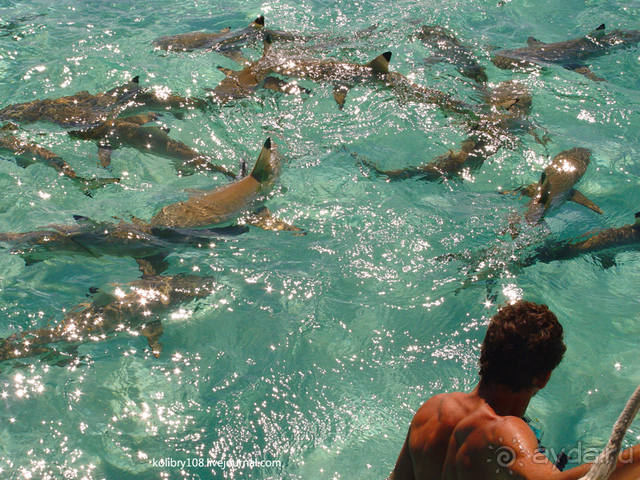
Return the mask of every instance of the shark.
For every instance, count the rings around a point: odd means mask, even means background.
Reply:
[[[0,119],[23,123],[42,121],[56,124],[68,130],[71,135],[78,138],[97,141],[100,162],[104,167],[110,163],[111,150],[124,143],[141,151],[163,155],[183,162],[185,174],[197,167],[219,171],[231,178],[235,178],[234,174],[223,167],[209,164],[209,159],[188,146],[169,137],[167,132],[156,126],[142,126],[157,119],[157,114],[147,113],[121,118],[123,114],[142,107],[164,109],[204,108],[207,103],[199,99],[187,98],[171,94],[160,94],[140,87],[138,75],[125,84],[95,95],[85,91],[55,99],[34,100],[30,102],[9,105],[0,110]]]
[[[528,46],[523,48],[498,51],[492,58],[492,62],[498,67],[504,69],[510,69],[528,67],[535,65],[542,65],[557,64],[581,74],[594,81],[600,81],[604,80],[594,74],[584,62],[589,59],[603,55],[612,50],[635,45],[640,42],[640,30],[621,30],[617,29],[607,32],[606,25],[602,24],[587,35],[576,39],[553,43],[544,43],[531,36],[527,39]]]
[[[219,85],[210,92],[213,99],[221,103],[249,96],[260,86],[281,92],[298,94],[306,91],[293,82],[287,82],[278,76],[291,77],[298,80],[308,80],[318,83],[331,83],[333,87],[333,96],[339,108],[343,108],[348,92],[353,85],[366,82],[381,84],[392,89],[401,100],[435,104],[447,112],[468,114],[473,112],[473,108],[465,103],[454,99],[442,92],[417,85],[400,73],[388,71],[392,53],[384,52],[365,64],[358,64],[335,59],[321,59],[273,51],[271,38],[268,34],[265,39],[262,57],[241,70],[237,71],[222,67],[218,67],[226,76]]]
[[[164,206],[149,222],[150,227],[192,228],[203,227],[227,222],[241,217],[245,223],[269,230],[285,230],[302,232],[299,228],[295,227],[273,217],[266,207],[260,205],[273,187],[281,172],[281,157],[274,149],[269,136],[264,143],[258,158],[250,174],[234,182],[212,190],[196,192],[187,200]]]
[[[207,32],[191,32],[170,36],[159,37],[152,42],[155,48],[167,51],[190,52],[196,50],[206,50],[218,52],[235,60],[244,61],[240,53],[240,48],[250,43],[262,42],[267,35],[278,41],[293,41],[303,36],[281,31],[266,29],[264,16],[260,15],[245,28],[234,30],[226,28],[218,32],[211,33]]]
[[[14,153],[17,164],[25,168],[35,162],[40,162],[50,166],[59,172],[59,174],[67,177],[87,195],[92,197],[92,191],[105,185],[119,182],[120,178],[93,178],[89,179],[79,176],[71,166],[58,155],[51,151],[35,143],[25,141],[15,135],[18,128],[16,124],[8,123],[0,127],[0,148]]]
[[[481,85],[485,84],[488,80],[485,69],[478,62],[476,58],[469,48],[460,42],[452,32],[441,26],[435,25],[423,25],[419,31],[414,36],[434,51],[434,56],[426,58],[425,63],[433,63],[441,61],[445,61],[455,66],[462,75],[471,79]]]
[[[0,241],[9,245],[10,253],[22,256],[27,266],[49,258],[54,254],[64,253],[94,257],[109,255],[134,258],[145,276],[162,273],[169,266],[165,259],[178,245],[207,246],[216,240],[236,236],[246,232],[249,225],[273,231],[291,231],[304,234],[302,230],[275,217],[262,203],[273,187],[280,173],[281,158],[273,149],[269,137],[265,142],[255,166],[249,175],[224,186],[210,190],[193,192],[188,200],[165,206],[148,222],[133,216],[130,221],[108,222],[97,222],[80,215],[74,216],[75,223],[71,225],[50,225],[31,232],[15,232],[0,233]]]
[[[559,153],[553,158],[551,162],[544,170],[538,182],[515,191],[531,198],[524,219],[530,224],[538,224],[550,210],[559,207],[568,200],[578,203],[602,215],[602,210],[584,195],[574,188],[586,171],[590,162],[591,154],[590,150],[576,147]],[[507,191],[506,193],[514,193]]]
[[[595,255],[599,260],[604,268],[615,265],[615,254],[620,251],[631,249],[640,249],[640,212],[636,212],[634,222],[620,227],[613,227],[586,234],[579,238],[567,241],[548,243],[536,249],[534,253],[526,261],[522,262],[523,267],[539,261],[546,263],[554,261],[571,259],[583,255]]]
[[[112,291],[101,290],[95,293],[91,302],[82,303],[71,309],[61,322],[56,325],[17,333],[0,341],[0,361],[12,360],[46,354],[56,355],[55,343],[73,347],[84,342],[106,340],[109,335],[124,331],[145,337],[153,355],[158,358],[162,350],[159,340],[163,332],[161,318],[177,306],[190,300],[205,298],[215,291],[217,284],[213,278],[188,275],[160,276],[156,275],[140,279],[125,285],[116,286]]]
[[[9,252],[23,258],[27,266],[43,261],[63,253],[72,255],[96,258],[105,255],[134,258],[144,274],[161,274],[168,266],[165,258],[180,245],[196,247],[209,246],[216,241],[233,237],[246,232],[249,227],[240,225],[198,230],[160,227],[152,227],[138,219],[127,222],[121,220],[117,222],[97,222],[81,215],[74,215],[75,224],[67,225],[50,225],[34,231],[17,233],[0,233],[0,242],[10,245]]]
[[[469,131],[470,135],[462,143],[458,151],[451,150],[445,154],[438,156],[426,164],[391,170],[380,169],[374,162],[356,153],[352,153],[353,157],[367,167],[391,181],[416,177],[426,181],[440,181],[451,178],[459,178],[466,172],[478,169],[486,159],[498,152],[501,147],[513,148],[518,142],[514,134],[523,131],[529,132],[541,143],[546,142],[538,137],[532,124],[527,120],[532,104],[532,97],[525,85],[513,80],[501,83],[486,93],[482,110],[470,125]]]

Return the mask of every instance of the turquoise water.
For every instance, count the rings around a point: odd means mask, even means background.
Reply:
[[[188,272],[215,277],[220,287],[208,298],[176,307],[177,314],[164,316],[163,355],[154,360],[142,339],[119,334],[104,342],[81,345],[79,366],[60,367],[34,360],[21,367],[2,365],[0,376],[0,466],[3,478],[148,478],[357,479],[384,478],[392,468],[413,412],[432,394],[474,386],[479,348],[487,321],[501,302],[520,297],[547,303],[565,325],[568,353],[546,389],[533,400],[528,413],[543,426],[543,443],[550,449],[602,446],[625,399],[640,381],[638,364],[640,253],[632,251],[617,255],[617,266],[605,270],[591,257],[505,270],[493,290],[498,299],[489,302],[484,281],[458,290],[465,277],[462,263],[437,261],[442,254],[479,250],[510,241],[500,234],[512,213],[524,211],[526,201],[496,194],[498,190],[536,181],[549,157],[574,146],[590,148],[594,156],[579,189],[603,208],[603,216],[569,203],[546,218],[552,234],[571,238],[593,229],[628,224],[640,207],[640,48],[622,50],[592,61],[594,73],[609,80],[598,84],[559,67],[531,74],[498,70],[488,60],[493,49],[521,47],[529,34],[547,42],[579,37],[604,22],[611,28],[640,29],[640,1],[505,1],[371,2],[334,1],[202,2],[198,1],[110,2],[46,1],[0,2],[0,96],[3,105],[78,92],[107,90],[139,74],[143,85],[165,86],[182,95],[200,95],[223,78],[216,66],[236,67],[230,59],[211,53],[159,54],[150,45],[155,37],[202,29],[241,28],[262,12],[270,27],[309,34],[351,35],[373,24],[380,25],[371,38],[338,44],[328,54],[362,63],[387,50],[393,51],[392,69],[471,102],[476,98],[473,87],[448,64],[423,65],[428,48],[409,39],[419,24],[445,24],[478,55],[493,83],[517,77],[533,92],[532,120],[552,136],[545,148],[525,134],[516,150],[502,150],[464,182],[429,183],[416,180],[389,183],[352,160],[351,151],[367,156],[386,169],[414,165],[456,147],[465,135],[460,123],[429,106],[398,103],[389,91],[365,84],[351,90],[343,112],[336,108],[329,85],[308,84],[313,94],[302,98],[260,92],[259,98],[176,118],[166,113],[162,118],[174,136],[236,171],[243,158],[252,164],[264,139],[271,135],[288,161],[268,207],[277,215],[309,232],[305,237],[257,230],[208,248],[179,247],[169,258],[169,274]],[[123,147],[114,152],[111,173],[124,179],[87,197],[49,167],[36,164],[24,170],[11,161],[0,162],[0,231],[26,231],[54,223],[72,223],[74,213],[100,220],[133,215],[147,220],[162,206],[185,197],[184,189],[223,184],[226,180],[207,174],[178,178],[170,161]],[[0,250],[0,338],[62,319],[65,310],[87,300],[88,287],[109,287],[139,278],[136,262],[129,258],[58,256],[31,266],[5,249]],[[24,135],[60,153],[81,175],[102,175],[94,144],[71,139],[57,126],[39,124],[26,126]],[[153,459],[280,462],[274,465],[218,468],[154,466]],[[628,445],[640,439],[637,422],[627,435]],[[257,59],[260,47],[243,51]]]

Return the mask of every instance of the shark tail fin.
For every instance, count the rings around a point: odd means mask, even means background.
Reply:
[[[261,15],[255,19],[252,23],[252,24],[256,26],[263,27],[265,23],[265,19],[263,15]]]
[[[392,55],[393,54],[389,51],[378,56],[365,65],[371,68],[378,73],[389,73],[389,63]]]
[[[271,140],[269,136],[265,142],[251,174],[257,181],[261,183],[271,178],[274,173],[274,166],[271,160]]]

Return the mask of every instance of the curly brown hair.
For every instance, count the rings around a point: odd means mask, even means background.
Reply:
[[[491,320],[481,348],[480,365],[480,376],[483,383],[504,385],[515,392],[533,387],[535,379],[550,373],[561,361],[566,349],[563,339],[563,329],[557,318],[547,306],[526,301],[519,301],[513,304],[503,307]]]

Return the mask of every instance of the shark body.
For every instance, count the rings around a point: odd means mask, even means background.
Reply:
[[[111,150],[124,143],[145,153],[153,153],[181,161],[179,172],[183,174],[192,173],[196,168],[220,171],[233,179],[235,175],[222,167],[210,164],[209,159],[181,142],[171,139],[165,131],[156,126],[142,126],[158,118],[155,114],[149,113],[120,117],[125,113],[142,107],[163,109],[204,107],[204,102],[171,94],[161,95],[140,87],[139,78],[135,77],[128,83],[103,93],[93,94],[82,92],[69,96],[10,105],[0,110],[0,119],[26,123],[41,121],[53,123],[67,129],[72,136],[83,139],[96,141],[98,145],[100,161],[103,166],[109,166]]]
[[[349,90],[354,85],[364,83],[376,83],[392,89],[400,100],[434,104],[448,112],[469,114],[474,109],[465,103],[453,99],[445,93],[417,85],[399,72],[389,72],[389,63],[392,56],[391,52],[385,52],[366,64],[358,64],[335,59],[321,59],[275,51],[271,47],[272,39],[267,35],[262,57],[239,71],[219,67],[226,77],[210,94],[221,103],[250,96],[259,86],[288,93],[299,93],[305,90],[292,83],[287,82],[276,75],[321,83],[329,83],[333,85],[333,96],[339,107],[343,107]]]
[[[422,165],[390,170],[379,169],[375,163],[356,154],[352,155],[377,173],[386,176],[390,181],[417,177],[426,181],[441,181],[448,178],[457,178],[480,167],[486,159],[495,154],[502,147],[512,147],[518,143],[514,134],[522,130],[533,131],[527,119],[532,103],[531,95],[525,86],[517,82],[509,81],[500,84],[485,95],[485,104],[469,128],[470,136],[463,141],[459,151],[452,150]]]
[[[456,38],[454,34],[443,27],[436,25],[423,25],[415,36],[434,51],[435,56],[426,59],[427,63],[432,63],[436,61],[445,61],[454,65],[462,75],[471,79],[480,84],[486,83],[488,79],[484,68],[480,65],[470,49],[463,44]]]
[[[552,209],[558,207],[568,200],[578,203],[600,214],[602,213],[599,207],[573,187],[584,175],[590,162],[591,153],[588,149],[580,148],[574,148],[559,153],[544,170],[538,183],[532,184],[521,190],[522,194],[531,197],[525,216],[526,221],[530,224],[536,224]]]
[[[90,341],[103,341],[111,334],[124,331],[145,336],[154,356],[158,357],[162,349],[158,340],[163,332],[159,317],[184,302],[192,299],[206,297],[216,288],[213,278],[178,275],[175,276],[152,276],[115,288],[112,293],[100,292],[95,295],[93,301],[76,306],[58,325],[15,334],[5,339],[0,340],[0,361],[29,357],[42,354],[55,352],[52,345],[60,343],[74,345]]]
[[[302,37],[286,32],[266,29],[264,16],[260,15],[245,28],[234,30],[227,28],[215,33],[203,32],[191,32],[170,36],[160,37],[153,41],[154,48],[169,51],[182,51],[187,52],[197,50],[208,50],[215,51],[235,59],[238,57],[239,49],[245,45],[263,41],[266,35],[270,35],[276,41],[291,41]]]
[[[582,74],[595,81],[604,80],[594,75],[583,61],[603,55],[614,49],[635,45],[640,42],[640,31],[634,30],[615,30],[608,32],[603,24],[586,36],[581,38],[555,43],[544,43],[530,36],[527,42],[529,46],[517,49],[499,51],[493,56],[492,61],[497,67],[504,69],[511,69],[541,65],[556,64]]]

